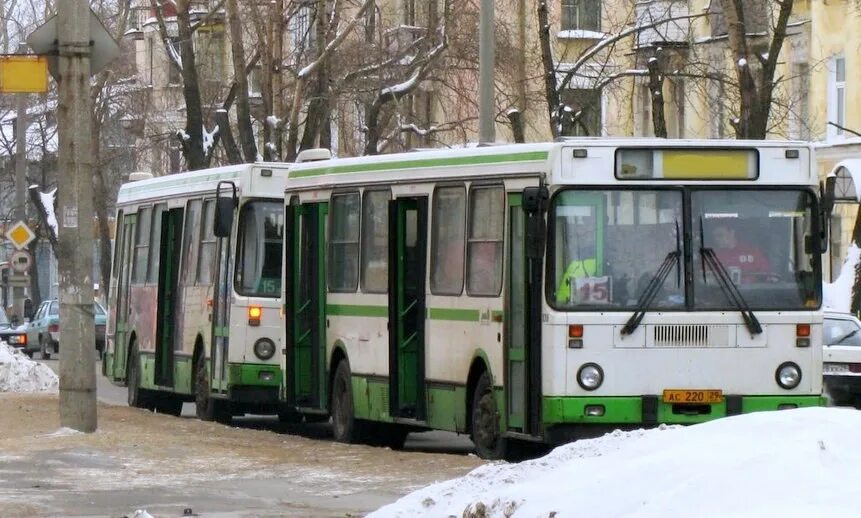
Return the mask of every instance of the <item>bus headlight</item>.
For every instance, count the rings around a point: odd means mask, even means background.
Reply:
[[[267,360],[273,357],[275,353],[275,346],[271,339],[265,338],[261,338],[256,341],[253,347],[254,353],[259,359],[263,360]]]
[[[802,374],[799,366],[792,362],[783,362],[778,368],[775,374],[776,381],[781,388],[788,389],[792,389],[798,386],[802,378]]]
[[[581,366],[577,374],[577,379],[578,383],[584,390],[591,391],[597,389],[602,384],[604,375],[603,371],[599,365],[594,363],[588,363]]]

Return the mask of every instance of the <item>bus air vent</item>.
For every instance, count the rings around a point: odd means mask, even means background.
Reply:
[[[729,340],[729,327],[724,325],[691,324],[687,325],[680,324],[676,325],[652,325],[651,343],[646,346],[663,347],[697,348],[718,347],[727,347]]]

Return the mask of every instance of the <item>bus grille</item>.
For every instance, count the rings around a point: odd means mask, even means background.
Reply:
[[[695,324],[691,325],[653,325],[653,347],[688,347],[692,348],[709,347],[728,347],[729,327],[722,325],[714,325]]]

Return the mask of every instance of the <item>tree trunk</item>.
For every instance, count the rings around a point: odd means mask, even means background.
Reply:
[[[665,116],[665,106],[663,94],[664,77],[660,69],[658,57],[653,57],[649,59],[647,67],[649,74],[649,88],[652,116],[653,127],[655,136],[661,138],[667,138],[668,134]]]
[[[185,131],[189,139],[180,139],[188,170],[202,169],[208,167],[203,148],[203,117],[201,95],[195,59],[194,45],[189,12],[190,0],[177,0],[177,20],[180,50],[182,65],[183,93],[186,111],[186,126]]]
[[[231,41],[234,75],[234,80],[237,86],[236,95],[237,125],[239,139],[245,162],[254,162],[257,157],[257,148],[252,128],[248,91],[248,80],[245,71],[246,63],[242,35],[242,28],[237,5],[237,0],[227,0],[228,19]]]
[[[273,130],[272,139],[275,145],[275,154],[278,159],[283,156],[283,132],[284,122],[287,118],[286,107],[284,100],[284,87],[281,66],[284,60],[284,22],[283,18],[285,10],[284,0],[275,0],[275,12],[272,17],[273,29],[273,52],[274,56],[273,63],[275,68],[273,69],[272,92],[273,112],[279,120]]]
[[[547,1],[541,0],[538,3],[537,15],[538,13],[539,36],[541,51],[544,76],[545,92],[549,115],[551,135],[555,138],[560,135],[560,127],[558,119],[561,114],[560,104],[560,97],[557,87],[556,74],[551,47],[550,30],[550,25],[548,16]]]
[[[514,141],[517,143],[524,143],[525,141],[522,112],[513,110],[507,113],[507,115],[512,128]]]

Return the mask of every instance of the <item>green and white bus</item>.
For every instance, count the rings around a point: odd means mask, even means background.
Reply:
[[[285,276],[282,288],[285,319],[283,370],[285,404],[302,415],[332,417],[336,440],[401,444],[409,430],[438,429],[470,434],[481,456],[494,459],[521,440],[552,444],[618,427],[697,422],[748,412],[821,405],[821,254],[826,239],[812,149],[801,142],[629,139],[604,138],[433,151],[319,161],[292,166],[285,191]]]
[[[261,163],[224,167],[154,178],[145,173],[132,173],[132,179],[145,178],[122,185],[117,199],[117,226],[109,300],[110,312],[103,372],[113,382],[129,386],[129,405],[179,415],[183,401],[195,401],[200,419],[225,421],[244,412],[277,413],[282,382],[279,355],[282,318],[280,312],[283,236],[283,195],[289,164]],[[216,211],[220,211],[221,229],[216,223]]]

